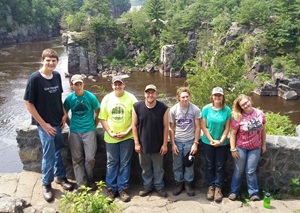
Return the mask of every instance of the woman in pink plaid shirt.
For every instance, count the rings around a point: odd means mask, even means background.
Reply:
[[[234,171],[231,184],[231,192],[229,196],[229,200],[235,200],[239,192],[241,186],[242,178],[244,171],[246,172],[246,177],[249,197],[251,201],[259,201],[258,191],[259,193],[256,171],[260,155],[266,152],[266,128],[265,130],[266,119],[264,113],[260,110],[257,109],[252,106],[252,102],[250,97],[243,94],[240,94],[235,100],[233,104],[232,111],[231,129],[230,142],[230,149],[232,156],[234,159]]]

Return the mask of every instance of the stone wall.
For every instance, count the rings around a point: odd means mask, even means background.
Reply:
[[[299,153],[300,147],[300,137],[273,136],[269,135],[267,137],[267,153],[263,154],[259,162],[258,171],[258,177],[261,188],[267,189],[287,191],[291,178],[300,178],[300,157]],[[31,126],[28,123],[17,129],[17,142],[20,150],[19,151],[20,158],[23,164],[23,170],[32,171],[40,172],[41,164],[42,150],[36,126]],[[96,180],[105,180],[106,163],[105,144],[103,137],[103,129],[97,129],[97,139],[98,147],[96,155],[96,163],[94,173]],[[205,172],[204,153],[203,148],[200,143],[198,154],[197,152],[195,163],[195,176],[194,185],[197,187],[205,187]],[[174,179],[172,169],[172,160],[171,147],[169,143],[169,152],[166,154],[164,163],[165,173],[165,179],[166,185],[174,184]],[[142,184],[141,171],[138,160],[138,155],[134,153],[132,164],[131,177],[131,183],[138,184]],[[67,172],[68,178],[74,179],[73,171],[69,147],[67,145],[62,154]],[[233,171],[233,162],[229,150],[228,153],[228,158],[225,171],[225,187],[229,188],[231,178]],[[64,129],[63,134],[66,141],[68,129]]]
[[[59,36],[59,28],[52,27],[40,25],[41,26],[31,25],[20,25],[17,30],[12,31],[8,31],[5,27],[0,27],[0,47],[2,47],[8,45],[17,44],[15,43],[29,42],[48,39],[53,37],[55,36]]]

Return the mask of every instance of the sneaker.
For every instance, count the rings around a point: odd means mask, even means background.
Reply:
[[[250,201],[259,201],[261,199],[256,195],[254,195],[250,197]]]
[[[220,188],[216,187],[215,190],[214,197],[214,201],[217,202],[221,202],[223,197],[223,195]]]
[[[165,191],[163,187],[162,189],[156,190],[159,196],[162,197],[167,197],[168,195],[166,191]]]
[[[233,201],[235,201],[237,199],[237,195],[233,193],[231,193],[228,198]]]
[[[210,201],[214,199],[215,190],[213,186],[210,186],[208,189],[206,198],[208,199],[206,200],[210,200]]]
[[[178,182],[176,181],[175,189],[173,190],[172,194],[175,196],[179,195],[182,191],[183,189],[183,185],[184,187],[183,182]]]
[[[87,186],[91,188],[91,191],[96,191],[97,190],[97,186],[95,182],[93,181],[89,181],[87,184]]]
[[[153,190],[153,188],[148,188],[150,189],[145,189],[140,191],[139,194],[139,196],[143,197],[149,195]]]
[[[68,181],[67,178],[56,178],[56,181],[55,182],[60,185],[61,185],[64,190],[66,190],[71,191],[73,188],[73,184]]]
[[[113,191],[111,188],[107,188],[107,197],[111,199],[111,200],[115,200],[113,199],[117,196],[117,192]]]
[[[190,196],[194,196],[195,194],[195,193],[191,186],[191,182],[185,182],[184,185],[184,187],[189,197]]]
[[[120,198],[123,202],[129,202],[131,199],[130,195],[128,194],[127,189],[123,188],[121,192],[119,192]]]
[[[54,198],[52,191],[52,189],[51,184],[49,185],[43,185],[43,194],[44,198],[47,202],[51,202]]]

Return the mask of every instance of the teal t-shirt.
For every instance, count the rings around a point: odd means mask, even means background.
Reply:
[[[227,121],[231,119],[231,110],[226,104],[222,109],[216,110],[212,108],[212,104],[207,104],[207,105],[203,107],[202,114],[202,118],[206,119],[206,126],[210,134],[214,140],[220,140],[225,129],[226,123]],[[210,144],[210,142],[204,133],[202,137],[202,142],[206,144]],[[226,145],[229,143],[229,139],[227,138],[222,145]]]
[[[80,96],[76,96],[74,92],[72,93],[65,99],[64,103],[64,107],[67,112],[71,109],[72,116],[71,114],[70,125],[70,132],[87,132],[94,131],[96,127],[95,126],[95,116],[99,116],[97,115],[93,115],[95,110],[100,108],[100,104],[98,100],[95,95],[90,92],[86,90],[84,90],[84,95]]]

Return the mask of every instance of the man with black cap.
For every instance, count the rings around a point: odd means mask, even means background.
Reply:
[[[124,203],[130,201],[131,199],[128,193],[131,162],[134,146],[131,124],[132,120],[132,106],[137,100],[134,95],[124,90],[125,86],[125,82],[121,76],[114,76],[112,79],[112,87],[113,91],[105,96],[102,101],[99,116],[100,121],[105,131],[104,138],[106,146],[107,159],[106,180],[108,195],[113,200],[119,192],[120,198]]]
[[[179,102],[172,107],[171,107],[169,115],[170,129],[170,137],[172,146],[173,158],[173,168],[174,176],[176,184],[173,194],[175,196],[179,195],[184,188],[189,196],[194,196],[195,194],[194,190],[192,189],[191,184],[194,178],[194,174],[193,155],[195,155],[198,149],[201,128],[200,124],[201,112],[197,106],[190,102],[190,93],[189,89],[185,87],[182,87],[177,90],[177,98]]]
[[[144,189],[138,193],[141,196],[145,196],[152,192],[155,188],[160,197],[166,197],[168,196],[164,189],[164,183],[163,179],[164,175],[163,162],[164,156],[167,152],[168,132],[169,128],[168,123],[168,106],[156,99],[158,95],[155,85],[151,84],[146,86],[144,94],[145,100],[135,103],[134,106],[132,118],[132,129],[134,137],[135,146],[135,150],[139,155],[139,159],[142,170],[142,174]]]

